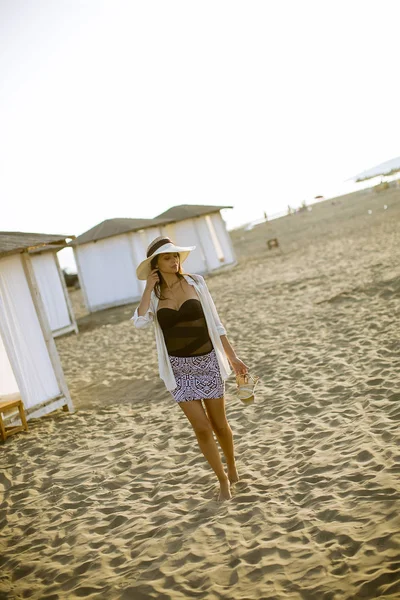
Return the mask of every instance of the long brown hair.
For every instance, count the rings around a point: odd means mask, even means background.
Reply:
[[[156,283],[154,287],[154,291],[156,295],[159,300],[165,300],[166,298],[162,296],[161,291],[162,284],[166,282],[165,281],[160,271],[158,271],[160,281]],[[179,252],[178,254],[179,258],[179,262],[178,271],[176,274],[179,280],[183,280],[185,275],[187,275],[193,279],[192,275],[189,274],[182,271],[182,267]],[[158,260],[158,254],[151,261],[150,266],[151,270],[156,269]]]

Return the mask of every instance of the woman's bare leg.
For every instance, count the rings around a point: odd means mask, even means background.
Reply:
[[[224,470],[217,444],[214,438],[213,431],[211,424],[200,400],[192,400],[194,401],[180,402],[179,405],[192,425],[197,438],[198,443],[203,454],[218,478],[220,485],[220,500],[231,499],[229,480]]]
[[[204,400],[205,405],[209,420],[227,461],[228,475],[229,479],[232,484],[237,482],[239,478],[236,467],[234,452],[234,447],[232,431],[226,417],[224,396],[220,398]]]

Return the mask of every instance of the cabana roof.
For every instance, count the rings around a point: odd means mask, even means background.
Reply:
[[[103,239],[122,234],[132,232],[166,223],[169,220],[148,219],[116,218],[106,220],[95,226],[89,230],[78,236],[69,245],[74,246],[90,242],[94,242]]]
[[[57,244],[51,243],[53,244],[48,244],[44,246],[40,246],[32,248],[31,246],[29,249],[29,254],[32,255],[40,254],[44,252],[57,252],[63,248],[68,246],[68,244]],[[68,236],[69,238],[73,238],[73,236]]]
[[[129,233],[174,222],[218,212],[222,209],[227,208],[234,208],[231,206],[217,206],[195,205],[181,205],[170,208],[165,212],[152,219],[117,218],[105,220],[77,237],[68,245],[72,246],[76,246],[90,242],[95,242],[99,240],[126,233]]]
[[[53,249],[60,249],[65,247],[68,245],[65,239],[75,237],[72,236],[45,234],[18,232],[0,232],[0,257],[17,253],[20,253],[26,250],[30,251],[44,249],[51,245]]]
[[[202,216],[220,211],[220,210],[229,208],[230,210],[234,206],[218,206],[196,205],[178,205],[171,208],[157,216],[156,219],[168,219],[172,221],[179,221],[183,220]]]

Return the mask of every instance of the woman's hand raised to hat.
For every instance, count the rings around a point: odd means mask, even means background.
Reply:
[[[158,269],[153,269],[148,277],[147,276],[146,288],[150,290],[153,290],[156,283],[160,281],[159,275],[158,273]]]

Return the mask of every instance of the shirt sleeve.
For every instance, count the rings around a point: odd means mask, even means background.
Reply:
[[[204,277],[200,275],[197,275],[203,288],[209,303],[210,309],[214,319],[219,335],[226,335],[226,330],[222,324],[220,319],[214,302],[210,293]]]
[[[152,308],[152,303],[150,303],[150,306],[145,315],[141,316],[138,315],[138,306],[136,309],[131,319],[133,323],[136,328],[141,329],[149,327],[153,323],[154,319],[154,314]]]

